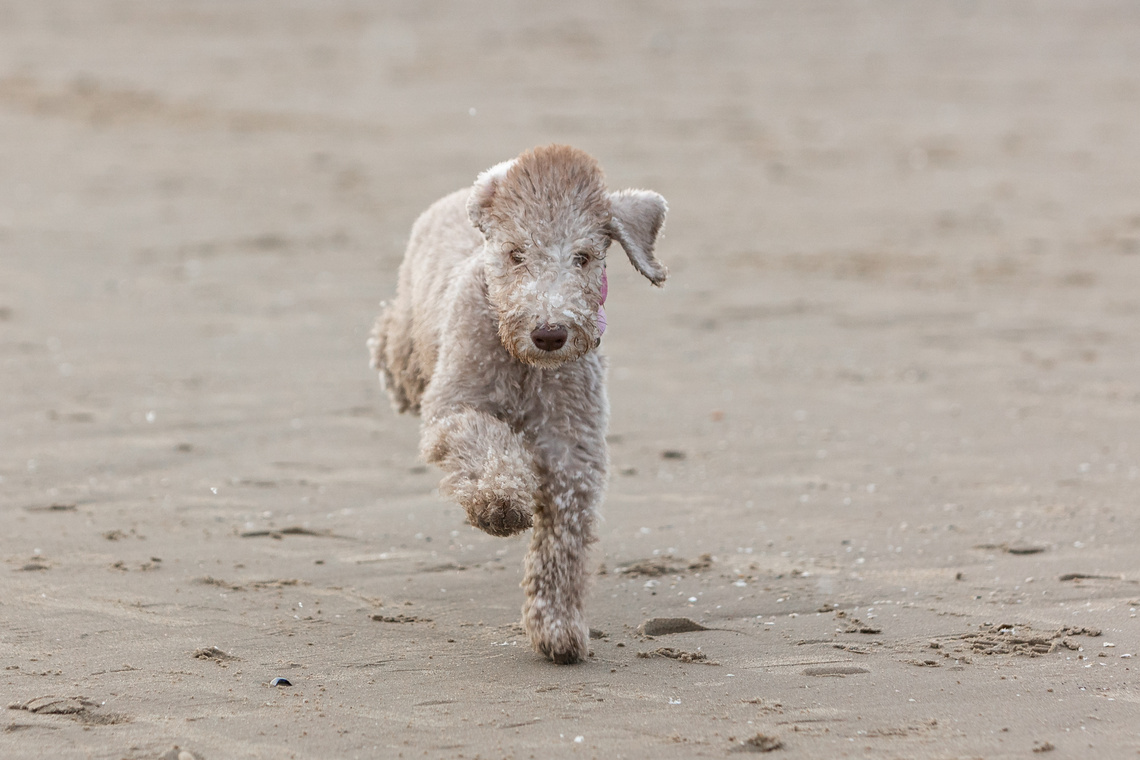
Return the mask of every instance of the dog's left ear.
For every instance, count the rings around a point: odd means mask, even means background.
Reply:
[[[664,221],[667,208],[666,200],[659,193],[643,190],[623,190],[609,194],[612,217],[608,231],[611,237],[622,245],[634,267],[656,286],[663,286],[669,270],[654,257],[655,241]]]

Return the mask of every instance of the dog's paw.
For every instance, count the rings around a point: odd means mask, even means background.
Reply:
[[[566,617],[552,615],[549,606],[530,602],[524,610],[523,624],[532,645],[535,650],[557,664],[564,665],[575,664],[589,657],[588,638],[588,628],[578,615],[571,614]]]
[[[503,496],[490,495],[485,499],[477,499],[477,503],[467,506],[468,519],[471,525],[492,535],[502,537],[510,536],[530,528],[532,524],[532,509],[527,505]]]
[[[441,481],[440,490],[442,494],[452,497],[466,512],[469,524],[492,535],[504,537],[514,535],[531,527],[535,503],[532,493],[534,489],[523,488],[526,484],[515,478],[507,481],[473,477],[464,473],[450,473]]]
[[[585,644],[580,644],[575,641],[565,645],[543,644],[537,650],[557,665],[572,665],[583,661],[588,655],[588,649]]]

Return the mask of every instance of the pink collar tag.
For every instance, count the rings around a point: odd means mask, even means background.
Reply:
[[[604,334],[607,324],[606,315],[604,309],[604,305],[608,292],[608,281],[605,267],[603,265],[603,270],[600,293],[601,297],[597,315],[597,320],[599,335]]]

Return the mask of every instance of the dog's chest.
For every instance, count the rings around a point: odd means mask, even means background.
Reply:
[[[502,362],[501,372],[496,372],[489,389],[489,400],[494,410],[495,416],[507,423],[517,430],[523,428],[542,408],[545,400],[544,388],[548,383],[543,370],[527,367],[512,359]]]
[[[496,417],[510,425],[514,430],[535,432],[552,425],[565,427],[568,423],[567,417],[575,415],[588,408],[593,411],[597,393],[590,393],[590,388],[599,383],[601,378],[600,363],[595,355],[591,354],[575,362],[553,369],[544,369],[525,366],[513,360],[504,364],[504,372],[497,377],[489,394]]]

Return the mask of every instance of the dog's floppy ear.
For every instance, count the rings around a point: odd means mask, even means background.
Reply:
[[[512,159],[496,165],[478,175],[467,202],[467,213],[472,224],[482,232],[487,233],[486,214],[492,203],[498,185],[515,163],[516,159]]]
[[[654,257],[654,245],[664,220],[667,208],[666,200],[659,193],[643,190],[623,190],[609,194],[612,217],[608,230],[611,237],[622,245],[634,267],[656,286],[663,286],[669,270]]]

